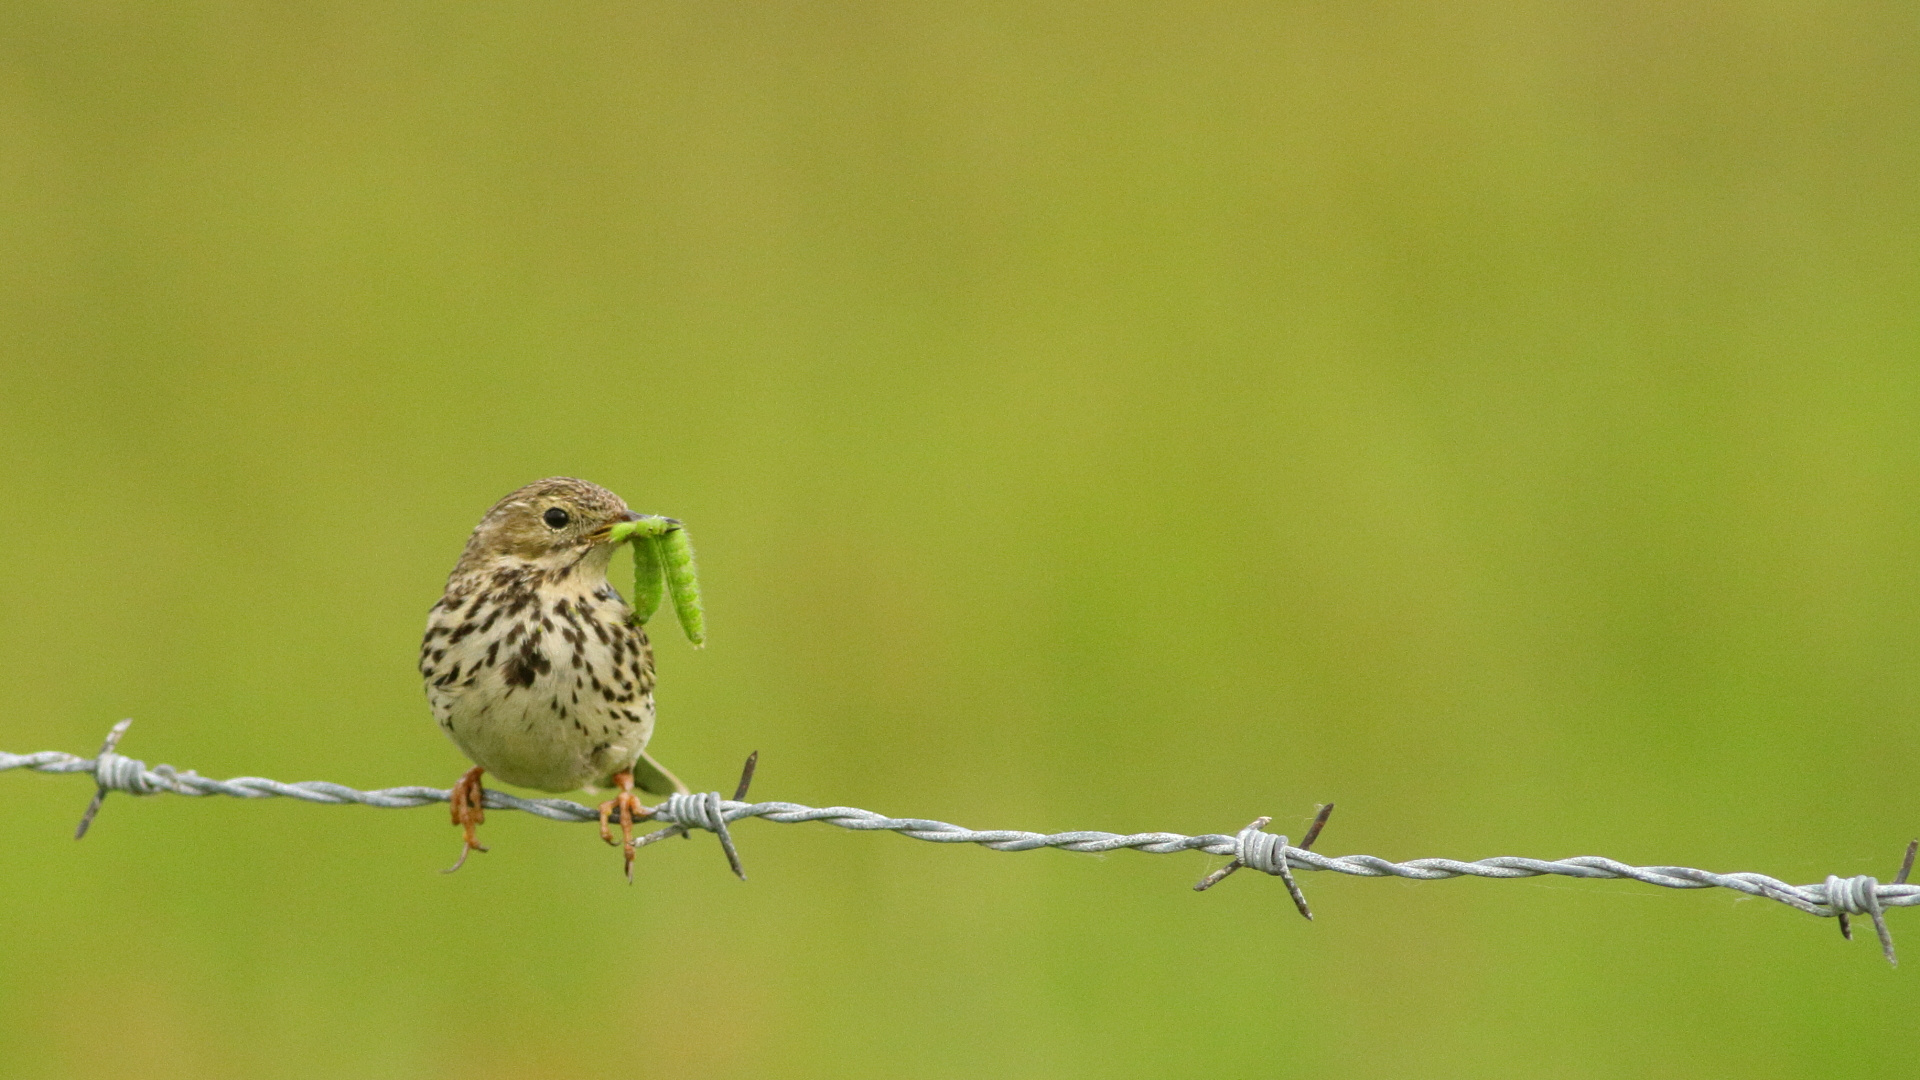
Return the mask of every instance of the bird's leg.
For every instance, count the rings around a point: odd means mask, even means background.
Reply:
[[[481,780],[484,768],[476,766],[465,773],[450,792],[451,821],[464,829],[463,847],[457,862],[442,873],[451,873],[461,868],[471,851],[487,852],[488,848],[478,843],[475,828],[484,821],[484,790]]]
[[[615,797],[601,804],[598,808],[602,839],[610,845],[616,843],[611,833],[611,817],[618,810],[627,879],[631,884],[633,877],[632,869],[635,853],[632,828],[635,820],[644,820],[652,814],[634,793],[634,779],[631,769],[614,774],[613,780],[620,792]]]

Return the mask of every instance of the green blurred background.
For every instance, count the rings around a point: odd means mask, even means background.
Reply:
[[[1808,880],[1891,871],[1920,822],[1920,604],[1920,38],[1910,4],[1371,4],[73,3],[0,7],[0,493],[12,524],[0,581],[0,749],[92,751],[113,720],[137,718],[123,751],[216,775],[446,786],[466,764],[430,721],[412,664],[425,613],[474,521],[497,496],[541,475],[578,474],[690,523],[701,550],[712,645],[662,640],[658,755],[699,788],[727,787],[747,750],[762,752],[759,796],[1010,828],[1233,831],[1259,813],[1294,835],[1322,799],[1341,805],[1320,849],[1392,857],[1591,854]],[[737,829],[752,882],[733,881],[710,838],[645,850],[633,888],[591,829],[494,814],[488,855],[442,877],[458,846],[444,813],[115,796],[84,845],[67,839],[90,785],[18,772],[0,777],[0,1071],[8,1076],[799,1077],[1539,1076],[1588,1077],[1896,1075],[1912,1057],[1917,972],[1778,904],[1620,883],[1305,879],[1319,920],[1300,921],[1277,882],[1247,873],[1196,896],[1205,856],[1006,854],[764,822]],[[1896,911],[1893,929],[1920,956],[1920,923]]]

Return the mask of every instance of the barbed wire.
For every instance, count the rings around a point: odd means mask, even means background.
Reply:
[[[1920,839],[1910,844],[1895,880],[1885,884],[1870,876],[1828,876],[1824,882],[1795,886],[1760,873],[1719,873],[1679,866],[1634,866],[1594,855],[1548,860],[1519,857],[1497,857],[1468,861],[1432,857],[1396,862],[1369,855],[1327,856],[1310,850],[1333,807],[1326,804],[1298,845],[1263,829],[1272,819],[1263,816],[1234,834],[1068,832],[1045,834],[1019,830],[975,830],[931,819],[891,817],[851,806],[812,807],[783,801],[743,802],[751,761],[735,799],[725,799],[717,792],[672,795],[646,814],[666,826],[633,840],[635,848],[697,829],[716,833],[735,873],[745,879],[728,825],[751,817],[779,823],[819,822],[854,831],[889,831],[922,841],[977,845],[1004,852],[1046,848],[1097,853],[1127,849],[1156,854],[1196,851],[1233,860],[1194,886],[1203,891],[1243,866],[1281,877],[1302,916],[1313,918],[1292,871],[1328,871],[1354,876],[1433,880],[1460,877],[1513,879],[1552,875],[1592,879],[1625,879],[1673,889],[1723,888],[1775,901],[1817,917],[1838,919],[1844,936],[1851,939],[1850,915],[1871,918],[1888,962],[1898,964],[1885,909],[1920,905],[1920,885],[1907,883]],[[216,780],[164,764],[152,766],[114,751],[132,720],[117,723],[93,759],[53,750],[22,755],[0,751],[0,772],[17,769],[48,773],[84,773],[94,778],[97,790],[74,835],[83,837],[107,794],[118,791],[141,795],[227,796],[252,799],[283,797],[318,803],[407,808],[450,801],[451,791],[416,785],[364,791],[325,781],[284,782],[256,777]],[[522,811],[557,822],[600,822],[599,809],[560,798],[526,799],[488,788],[484,808]]]

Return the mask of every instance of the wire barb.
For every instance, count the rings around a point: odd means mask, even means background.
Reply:
[[[1235,835],[1235,856],[1226,866],[1209,874],[1193,887],[1195,891],[1205,891],[1242,867],[1248,867],[1281,877],[1299,913],[1310,922],[1313,918],[1312,911],[1292,874],[1288,858],[1289,838],[1262,832],[1272,817],[1262,816]],[[1307,851],[1319,836],[1335,806],[1329,803],[1321,806],[1297,850]]]
[[[117,744],[131,726],[132,718],[126,718],[115,724],[111,729],[93,763],[97,782],[96,791],[78,824],[74,836],[76,841],[84,838],[108,793],[127,782],[120,780],[117,784],[112,767],[130,759],[122,758],[114,753]]]
[[[651,813],[672,824],[634,840],[635,848],[700,827],[716,833],[733,871],[745,879],[728,825],[750,817],[777,823],[818,822],[855,831],[888,831],[926,842],[976,845],[1003,852],[1045,848],[1096,853],[1127,849],[1156,854],[1192,851],[1231,858],[1229,865],[1207,876],[1197,888],[1206,889],[1245,865],[1282,877],[1303,916],[1312,917],[1292,876],[1305,871],[1329,871],[1350,876],[1434,880],[1468,876],[1509,880],[1547,875],[1594,879],[1626,879],[1672,889],[1722,888],[1769,899],[1819,918],[1865,915],[1873,919],[1887,959],[1895,959],[1884,915],[1886,908],[1920,906],[1920,885],[1908,882],[1920,840],[1909,845],[1904,864],[1891,884],[1863,876],[1797,886],[1759,873],[1719,873],[1680,866],[1634,866],[1594,855],[1547,860],[1507,856],[1468,861],[1429,857],[1397,863],[1371,855],[1326,856],[1310,850],[1333,807],[1324,805],[1298,846],[1261,831],[1270,819],[1262,818],[1237,834],[1117,833],[1081,831],[1046,834],[1015,830],[975,830],[931,819],[889,817],[867,810],[842,806],[812,807],[790,802],[744,802],[757,757],[750,755],[734,800],[720,799],[718,792],[670,797]],[[217,795],[252,799],[286,797],[310,802],[402,808],[449,802],[452,792],[420,785],[363,791],[324,781],[290,783],[255,777],[216,780],[164,765],[151,767],[113,752],[129,722],[120,723],[94,759],[53,751],[21,755],[0,751],[0,772],[16,769],[92,775],[98,790],[78,833],[83,834],[107,792],[170,793],[193,797]],[[488,788],[482,805],[489,810],[517,810],[559,822],[598,822],[598,809],[563,799],[526,799]]]
[[[1897,960],[1890,930],[1885,922],[1883,908],[1879,895],[1879,882],[1869,875],[1843,879],[1830,874],[1825,883],[1826,903],[1837,919],[1844,940],[1853,940],[1849,915],[1866,914],[1872,920],[1884,954],[1890,964],[1897,967]],[[1920,850],[1920,838],[1909,842],[1901,866],[1894,881],[1894,885],[1905,885],[1913,868],[1916,852]]]
[[[701,828],[716,833],[732,872],[743,882],[747,880],[739,855],[728,828],[729,817],[725,808],[727,804],[716,791],[698,794],[678,792],[669,796],[666,802],[652,810],[650,817],[672,823],[667,827],[632,840],[631,851],[674,835],[688,836],[692,828]],[[757,764],[757,749],[746,759],[733,803],[737,804],[742,801],[751,783]]]

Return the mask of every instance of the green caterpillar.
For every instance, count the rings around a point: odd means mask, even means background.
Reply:
[[[612,542],[631,542],[635,568],[635,581],[633,595],[634,618],[637,624],[645,624],[657,610],[665,594],[671,595],[678,620],[688,640],[697,648],[705,645],[704,618],[692,545],[684,526],[676,519],[650,515],[635,521],[615,525],[609,537]]]

